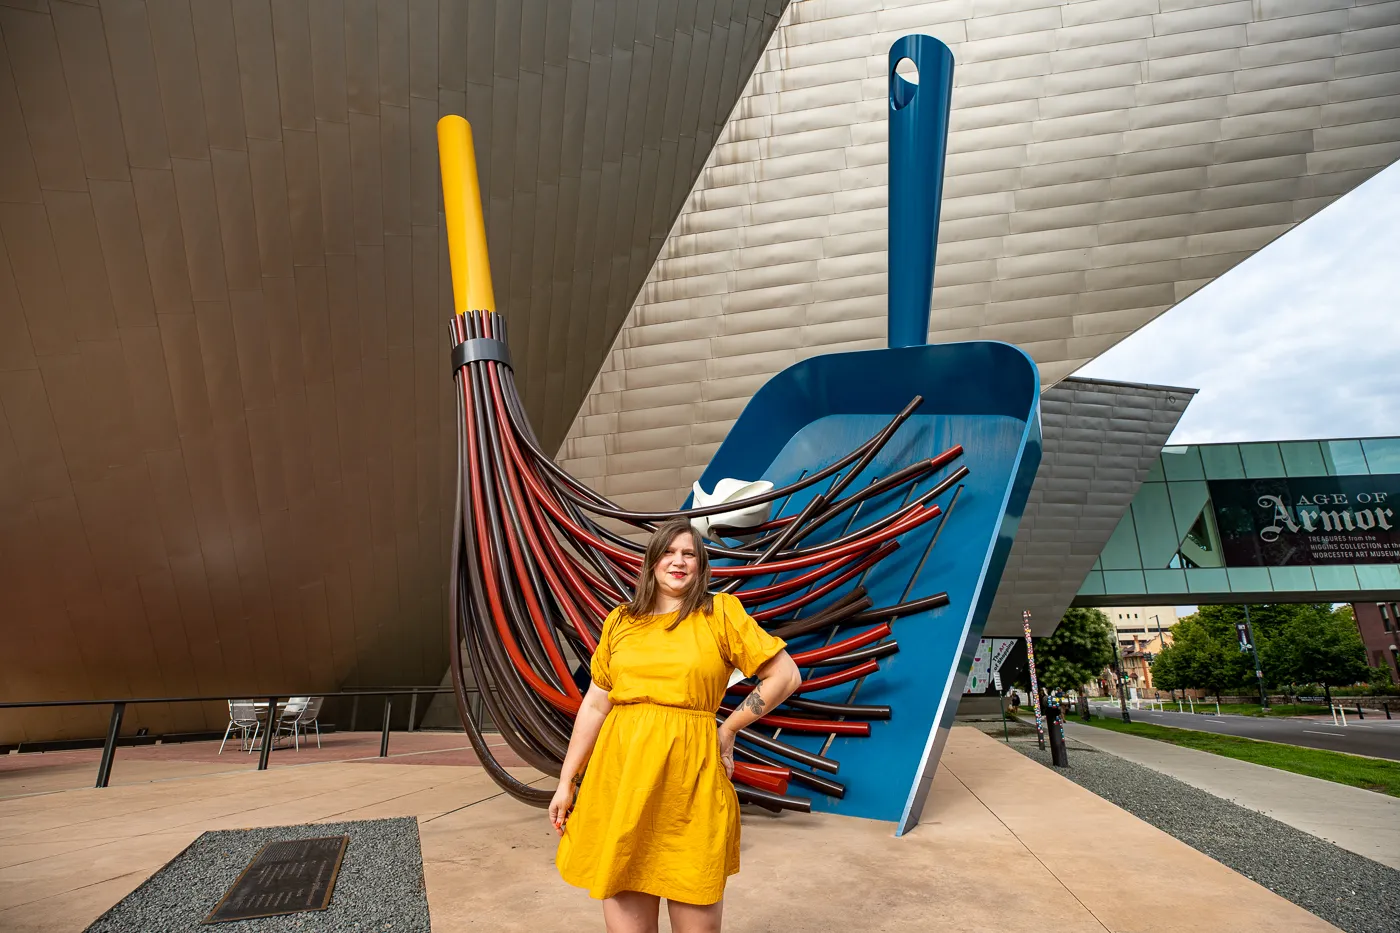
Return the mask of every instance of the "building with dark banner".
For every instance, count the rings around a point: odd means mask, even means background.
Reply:
[[[519,394],[541,441],[565,468],[628,509],[677,507],[759,385],[800,358],[886,345],[886,53],[895,37],[924,32],[945,41],[958,61],[929,340],[1001,339],[1023,348],[1041,369],[1044,456],[986,633],[1013,636],[1025,608],[1043,635],[1069,606],[1256,599],[1340,600],[1391,607],[1399,599],[1396,439],[1163,449],[1192,390],[1075,379],[1082,365],[1400,158],[1400,2],[1307,4],[1205,0],[1193,4],[868,2],[822,0],[636,3],[590,0],[105,3],[0,3],[0,697],[5,700],[310,693],[349,686],[439,683],[448,665],[445,624],[455,438],[444,323],[452,306],[433,126],[441,114],[464,114],[475,127],[498,306],[510,322]],[[102,734],[105,709],[0,714],[0,742]],[[225,727],[224,706],[133,708],[126,725],[157,733]]]
[[[1074,605],[1136,605],[1146,600],[1167,603],[1382,601],[1400,596],[1400,438],[1354,439],[1165,447],[1086,576],[1074,599]]]

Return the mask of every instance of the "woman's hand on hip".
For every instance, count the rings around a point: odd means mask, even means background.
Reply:
[[[574,801],[574,789],[573,784],[561,781],[548,807],[549,817],[557,833],[562,836],[566,822]]]
[[[734,770],[734,754],[735,734],[723,724],[717,730],[720,758],[727,777],[732,778]]]

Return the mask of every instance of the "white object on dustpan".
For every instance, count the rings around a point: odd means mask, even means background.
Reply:
[[[697,481],[693,486],[693,506],[700,507],[740,500],[766,493],[773,489],[773,483],[763,480],[750,482],[731,478],[724,478],[716,482],[713,493],[706,493]],[[762,503],[728,512],[693,518],[690,524],[702,538],[718,540],[717,536],[710,536],[710,526],[725,526],[735,528],[748,528],[767,522],[771,503]],[[727,689],[746,679],[742,671],[734,669],[728,678]]]
[[[772,491],[773,483],[761,480],[751,482],[730,478],[723,478],[716,482],[713,493],[706,493],[697,481],[693,486],[693,507],[702,507],[730,502],[735,502]],[[725,526],[735,528],[749,528],[767,521],[772,503],[766,502],[730,511],[691,519],[691,524],[698,534],[711,540],[719,540],[709,532],[712,526]]]

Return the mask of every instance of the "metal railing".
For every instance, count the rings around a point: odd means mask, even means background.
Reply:
[[[390,726],[394,697],[410,695],[409,731],[413,731],[419,696],[449,694],[454,691],[449,687],[406,687],[354,688],[332,692],[301,691],[280,693],[262,698],[242,696],[129,698],[125,699],[22,701],[0,702],[0,709],[22,709],[68,707],[112,706],[112,712],[100,759],[95,787],[104,788],[108,786],[121,726],[128,705],[158,703],[224,703],[230,700],[250,699],[267,703],[268,724],[260,750],[257,770],[267,770],[277,725],[277,705],[281,700],[299,696],[352,699],[351,732],[361,697],[384,697],[379,758],[388,756]]]

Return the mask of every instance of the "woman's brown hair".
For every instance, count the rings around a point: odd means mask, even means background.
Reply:
[[[697,610],[709,616],[713,611],[713,596],[709,593],[710,571],[708,557],[700,537],[694,530],[687,519],[676,517],[657,528],[647,545],[634,597],[624,608],[622,618],[642,619],[652,614],[657,595],[656,565],[675,539],[682,534],[690,534],[695,543],[696,572],[689,587],[682,597],[674,620],[667,626],[668,630],[675,628],[681,620]]]

